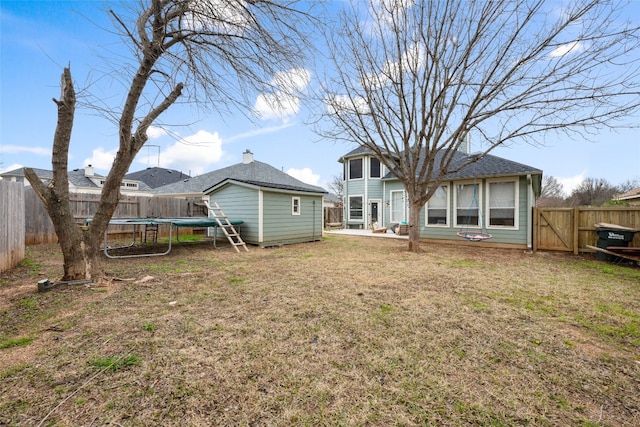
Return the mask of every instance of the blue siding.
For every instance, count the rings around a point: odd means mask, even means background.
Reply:
[[[243,220],[244,224],[240,228],[242,238],[246,243],[263,246],[271,246],[292,243],[313,241],[322,239],[322,194],[314,195],[309,195],[292,192],[276,192],[230,183],[218,189],[210,195],[210,200],[217,202],[226,215],[232,220]],[[300,197],[300,215],[292,215],[292,197]],[[262,224],[260,220],[260,192],[262,192]],[[262,239],[259,237],[262,230]]]
[[[240,232],[241,236],[245,242],[253,244],[258,244],[259,228],[258,203],[258,191],[253,189],[231,184],[228,184],[218,190],[214,193],[210,195],[210,201],[215,201],[231,220],[241,220],[245,222],[240,226]]]
[[[322,240],[322,195],[316,196],[264,191],[263,196],[263,222],[264,226],[262,246],[271,246],[289,243]],[[292,215],[292,197],[300,197],[300,215]]]
[[[487,226],[488,211],[487,196],[487,182],[491,182],[491,180],[483,180],[477,182],[481,184],[483,211],[482,209],[482,217],[485,230],[493,236],[490,242],[508,244],[523,245],[527,245],[527,236],[529,225],[529,210],[533,208],[527,205],[528,189],[527,178],[523,176],[515,179],[518,179],[518,228],[491,227]],[[422,209],[420,215],[420,235],[424,238],[452,240],[460,240],[456,233],[464,229],[464,227],[458,226],[454,226],[455,204],[455,198],[451,192],[449,208],[449,224],[445,227],[426,227],[425,208]],[[449,185],[450,191],[453,192],[456,182],[445,182]],[[479,230],[481,228],[473,228]]]

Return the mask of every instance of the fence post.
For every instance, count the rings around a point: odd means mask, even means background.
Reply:
[[[573,212],[573,216],[572,220],[573,228],[572,234],[573,232],[573,254],[578,256],[579,252],[579,234],[580,214],[580,210],[579,206],[575,206]]]

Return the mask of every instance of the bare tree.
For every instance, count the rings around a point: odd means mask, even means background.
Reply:
[[[118,204],[122,180],[133,160],[147,140],[147,129],[182,96],[187,95],[188,100],[202,106],[208,105],[220,110],[231,106],[246,107],[250,105],[250,95],[256,91],[268,91],[277,86],[280,92],[269,98],[274,102],[287,102],[288,96],[282,92],[287,83],[282,76],[301,66],[308,52],[306,41],[309,30],[305,27],[312,22],[310,15],[297,8],[295,2],[227,0],[140,0],[122,14],[113,10],[109,11],[116,27],[133,54],[133,72],[123,79],[126,89],[124,104],[115,109],[93,104],[90,108],[101,109],[108,116],[118,119],[119,149],[103,187],[99,206],[87,231],[79,231],[69,207],[68,168],[68,152],[76,105],[76,96],[70,69],[63,71],[61,99],[55,101],[58,107],[58,120],[52,150],[53,181],[47,186],[41,183],[32,169],[26,169],[25,174],[46,207],[55,227],[64,257],[64,280],[98,278],[103,275],[99,247],[101,239]],[[118,72],[113,78],[122,78]]]
[[[409,250],[419,251],[419,212],[446,176],[479,159],[500,145],[521,141],[536,144],[548,132],[565,132],[580,136],[592,134],[599,127],[626,125],[625,118],[639,110],[639,27],[626,22],[625,9],[620,3],[601,0],[550,2],[542,0],[467,0],[463,5],[448,1],[379,0],[368,2],[367,8],[346,7],[337,25],[328,32],[328,49],[332,70],[323,84],[321,98],[328,108],[319,131],[323,136],[356,144],[371,150],[404,185],[409,201]],[[479,153],[461,158],[458,150],[469,135]]]
[[[606,179],[586,178],[572,192],[569,198],[569,202],[571,206],[600,206],[604,203],[611,200],[617,192],[617,188],[611,184]]]
[[[637,188],[640,188],[640,176],[633,178],[625,181],[617,186],[617,192],[620,194],[626,193]]]
[[[563,186],[554,176],[545,176],[542,183],[541,194],[535,204],[539,207],[557,207],[563,205],[565,196]]]
[[[343,206],[344,200],[344,179],[338,175],[333,175],[331,183],[330,181],[328,185],[330,193],[331,192],[337,196],[338,200],[340,206]]]

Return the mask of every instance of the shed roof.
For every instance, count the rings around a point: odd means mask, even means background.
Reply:
[[[241,163],[203,174],[198,176],[187,178],[178,182],[160,187],[154,190],[158,194],[202,194],[226,180],[233,180],[263,187],[287,190],[322,193],[328,193],[323,188],[305,183],[265,163],[257,161],[253,161],[246,163]]]

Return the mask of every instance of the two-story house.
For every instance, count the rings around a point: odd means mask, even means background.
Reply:
[[[455,173],[447,175],[434,195],[422,209],[418,223],[421,238],[429,240],[450,240],[465,241],[459,235],[462,230],[475,230],[491,236],[484,244],[503,245],[530,248],[532,244],[532,209],[541,190],[542,170],[492,155],[487,155]],[[345,211],[344,215],[346,228],[369,228],[374,221],[391,229],[394,225],[408,222],[409,208],[406,192],[402,184],[380,161],[371,150],[360,146],[338,159],[343,164],[344,176]],[[455,154],[461,162],[469,153],[459,152]]]

